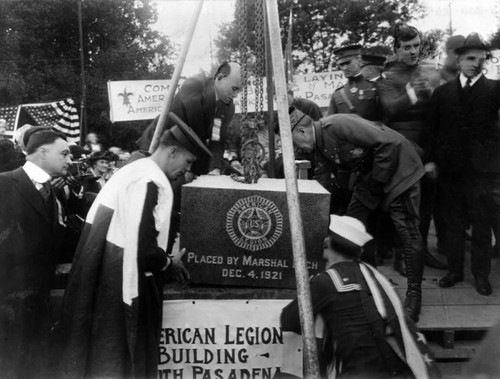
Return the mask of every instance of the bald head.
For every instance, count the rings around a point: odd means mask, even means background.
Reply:
[[[234,62],[224,62],[217,70],[214,77],[214,84],[217,95],[218,100],[225,104],[230,104],[232,101],[238,94],[241,90],[241,67],[238,63]]]

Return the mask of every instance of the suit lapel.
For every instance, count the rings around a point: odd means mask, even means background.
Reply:
[[[215,117],[216,109],[216,99],[214,83],[214,79],[208,79],[205,85],[205,89],[203,99],[203,110],[206,122],[207,120],[211,126]],[[211,137],[211,133],[209,137]]]
[[[26,173],[22,168],[18,168],[11,173],[16,184],[16,189],[25,200],[37,211],[44,217],[49,221],[49,215],[46,208],[41,195],[35,186]]]

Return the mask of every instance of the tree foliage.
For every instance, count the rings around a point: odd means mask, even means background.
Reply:
[[[491,38],[489,43],[492,49],[500,49],[500,29],[496,31],[496,32]]]
[[[0,106],[60,100],[70,96],[79,105],[82,96],[78,12],[78,0],[1,0],[0,5],[0,49],[2,53],[0,68]],[[156,6],[149,0],[81,0],[86,92],[87,127],[107,137],[111,134],[120,140],[120,130],[132,123],[112,126],[106,116],[109,108],[107,96],[107,80],[153,79],[170,77],[174,67],[171,63],[176,54],[174,45],[165,37],[150,28],[157,19]],[[112,144],[125,144],[125,141],[116,141]],[[123,131],[128,136],[129,131]]]
[[[280,23],[283,32],[282,36],[283,46],[285,46],[286,33],[289,22],[290,8],[292,12],[292,42],[294,53],[294,66],[311,66],[313,70],[317,72],[331,70],[334,65],[333,56],[333,50],[340,46],[357,43],[373,50],[376,46],[380,51],[389,52],[391,44],[391,37],[395,24],[408,23],[423,16],[425,11],[423,5],[417,0],[320,0],[316,1],[304,0],[278,0]],[[238,25],[233,22],[224,25],[216,44],[219,50],[219,59],[235,58],[238,45]],[[255,29],[252,18],[249,27],[249,35],[253,35]],[[253,47],[251,37],[248,44]]]

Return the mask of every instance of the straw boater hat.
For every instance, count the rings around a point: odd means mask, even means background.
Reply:
[[[349,216],[330,215],[330,222],[329,229],[333,235],[334,239],[337,236],[342,238],[359,247],[363,246],[369,241],[374,238],[367,232],[365,227],[363,223],[357,219]]]

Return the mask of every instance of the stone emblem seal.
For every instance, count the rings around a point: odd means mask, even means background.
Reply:
[[[283,230],[283,216],[275,203],[267,199],[257,195],[253,195],[245,198],[239,199],[230,209],[227,214],[226,221],[226,229],[231,239],[235,245],[249,251],[257,251],[269,248],[276,242],[281,235]]]

